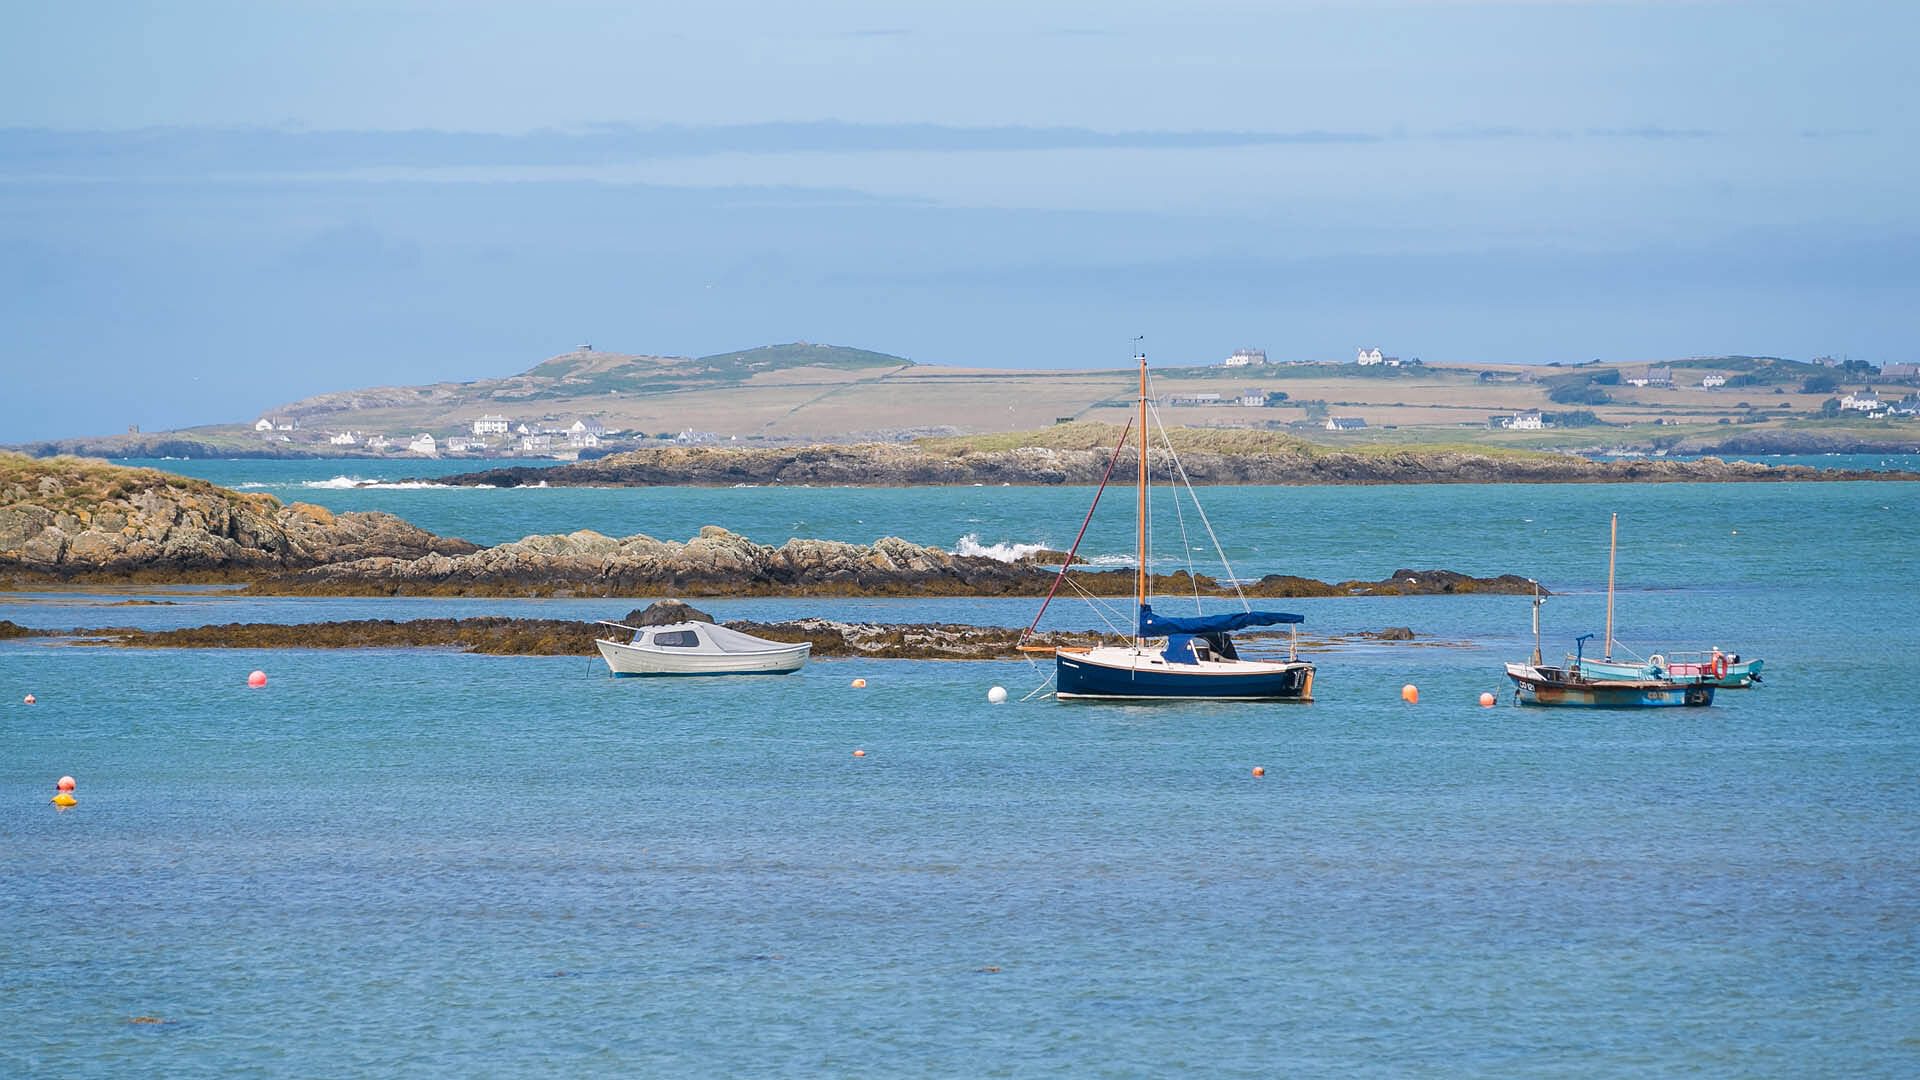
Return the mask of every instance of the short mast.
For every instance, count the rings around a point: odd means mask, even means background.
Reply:
[[[1539,611],[1540,607],[1544,601],[1540,594],[1538,581],[1529,581],[1533,586],[1532,613],[1532,628],[1535,641],[1531,661],[1532,665],[1537,669],[1543,662],[1541,645]]]
[[[1143,350],[1136,355],[1139,368],[1137,488],[1137,523],[1136,536],[1137,560],[1136,583],[1136,640],[1140,639],[1140,608],[1144,607],[1147,599],[1147,534],[1146,507],[1147,485],[1147,432],[1146,409],[1147,404],[1146,357]]]
[[[1610,662],[1613,641],[1615,570],[1615,558],[1617,550],[1617,512],[1611,518],[1608,587],[1606,613],[1606,622],[1603,658]]]

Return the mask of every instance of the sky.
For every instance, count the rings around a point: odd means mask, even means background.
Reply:
[[[852,345],[940,364],[1022,367],[1121,366],[1138,334],[1157,364],[1211,363],[1246,345],[1280,359],[1350,359],[1361,344],[1434,363],[1489,364],[1739,354],[1920,360],[1920,109],[1909,53],[1920,36],[1920,5],[1833,0],[1817,3],[1387,0],[1160,3],[783,3],[203,2],[0,6],[0,442],[248,420],[282,402],[334,389],[506,376],[586,341],[608,351],[690,356],[796,340]]]

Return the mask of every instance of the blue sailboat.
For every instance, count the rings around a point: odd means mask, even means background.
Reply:
[[[1285,658],[1242,657],[1231,634],[1254,627],[1300,624],[1302,615],[1253,610],[1187,617],[1162,616],[1148,602],[1147,514],[1147,383],[1145,355],[1136,356],[1139,367],[1135,614],[1132,638],[1120,644],[1035,650],[1055,653],[1055,697],[1064,700],[1152,700],[1311,701],[1315,665],[1299,659],[1291,640]],[[1089,522],[1129,436],[1124,431],[1086,518]],[[1086,528],[1085,522],[1055,582],[1055,590],[1068,572]],[[1039,624],[1038,614],[1028,634]]]

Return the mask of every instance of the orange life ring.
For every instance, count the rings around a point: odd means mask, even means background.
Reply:
[[[1712,669],[1715,678],[1722,679],[1726,677],[1730,668],[1727,656],[1723,654],[1716,654],[1713,659]]]

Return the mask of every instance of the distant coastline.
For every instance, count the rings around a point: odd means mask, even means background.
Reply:
[[[888,487],[985,484],[1032,486],[1099,483],[1120,430],[1104,424],[1073,424],[1035,432],[920,440],[906,444],[819,445],[775,448],[677,447],[638,450],[574,464],[492,468],[434,478],[446,485],[508,487],[529,485],[615,487],[803,484]],[[1173,429],[1170,436],[1185,474],[1196,484],[1327,485],[1502,483],[1782,482],[1920,479],[1915,473],[1667,458],[1597,459],[1538,451],[1477,447],[1364,447],[1336,450],[1281,433],[1214,429]],[[1149,455],[1156,472],[1164,472],[1173,459],[1158,449]],[[1131,448],[1119,456],[1123,472],[1135,460]]]

